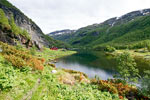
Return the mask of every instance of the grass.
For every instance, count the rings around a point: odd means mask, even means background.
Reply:
[[[69,55],[76,53],[76,51],[64,51],[60,49],[56,51],[57,50],[51,50],[48,48],[43,48],[45,49],[41,52],[37,52],[36,55],[37,56],[42,57],[40,58],[45,58],[46,61],[49,61],[54,60],[61,57]]]
[[[120,54],[124,52],[129,52],[131,55],[132,56],[136,59],[140,59],[144,61],[145,63],[149,63],[150,61],[150,53],[146,48],[142,48],[140,49],[132,49],[130,50],[126,49],[120,50],[116,50],[116,51],[111,53],[112,55],[116,55]]]

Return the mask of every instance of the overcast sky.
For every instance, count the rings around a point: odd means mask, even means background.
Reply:
[[[30,18],[41,28],[44,33],[48,33],[56,30],[67,29],[76,29],[89,25],[102,22],[109,18],[114,17],[118,17],[124,14],[132,11],[141,9],[150,8],[150,0],[7,0],[9,1],[22,11],[22,12]]]

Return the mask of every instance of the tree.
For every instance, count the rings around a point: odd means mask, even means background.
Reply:
[[[127,81],[128,82],[137,82],[139,77],[141,77],[139,75],[139,71],[136,66],[136,63],[134,59],[128,52],[125,52],[121,54],[117,57],[117,70],[119,75],[116,76],[123,78],[123,80]]]

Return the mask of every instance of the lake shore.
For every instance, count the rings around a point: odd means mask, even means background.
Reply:
[[[111,52],[105,52],[106,55],[109,55],[115,58],[117,56],[122,53],[126,52],[130,53],[133,58],[138,61],[142,61],[140,62],[150,65],[150,52],[149,52],[143,48],[142,49],[128,50],[114,50],[116,51],[109,53]]]

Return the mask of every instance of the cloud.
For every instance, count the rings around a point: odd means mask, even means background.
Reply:
[[[150,0],[7,0],[9,1],[17,7],[23,12],[30,18],[38,24],[44,32],[44,33],[48,33],[52,31],[64,29],[77,29],[91,24],[98,23],[99,23],[109,18],[117,16],[120,16],[124,14],[132,11],[141,9],[150,8],[149,3],[150,5]]]

